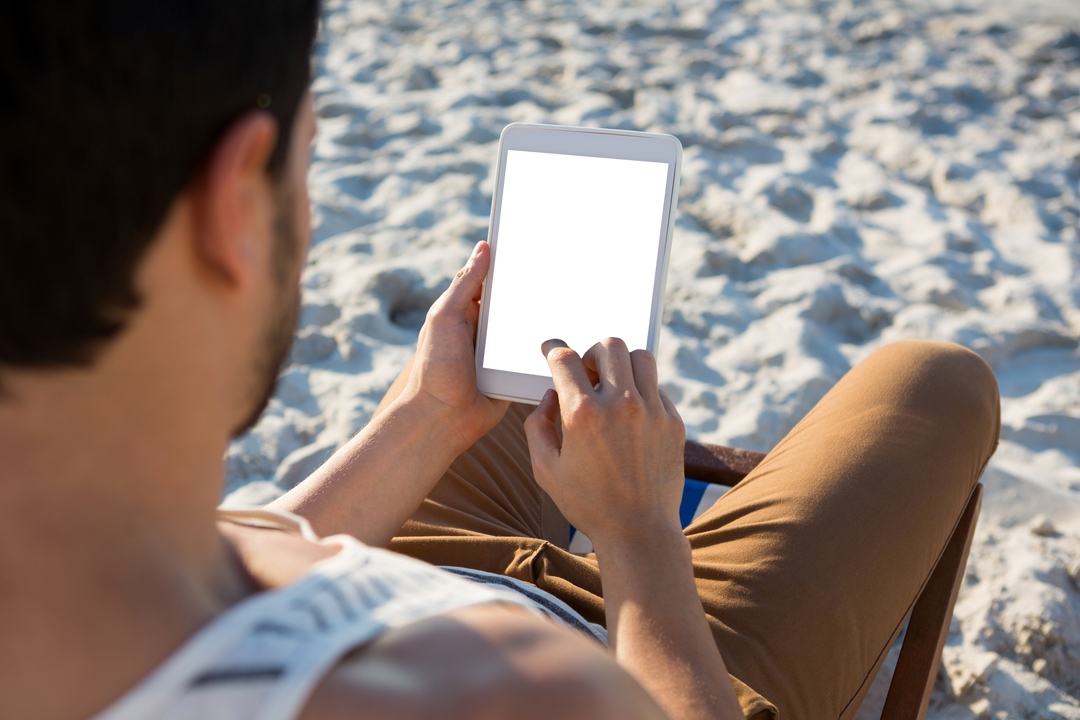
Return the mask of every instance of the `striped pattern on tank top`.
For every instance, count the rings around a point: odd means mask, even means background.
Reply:
[[[301,517],[261,510],[220,511],[221,519],[296,531],[313,541],[342,547],[338,553],[314,565],[307,575],[286,587],[256,594],[233,607],[207,624],[134,688],[91,720],[290,720],[298,715],[312,690],[342,656],[391,629],[473,605],[508,602],[569,625],[606,644],[604,629],[589,623],[562,602],[530,585],[491,574],[456,568],[441,569],[382,549],[368,547],[348,535],[318,539]]]

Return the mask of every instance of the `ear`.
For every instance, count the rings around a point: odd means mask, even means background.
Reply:
[[[274,149],[278,131],[276,120],[269,113],[254,110],[233,123],[218,142],[193,190],[193,204],[195,211],[194,243],[196,256],[212,275],[231,285],[243,284],[259,266],[261,256],[268,253],[271,240],[272,186],[266,170],[269,159]]]

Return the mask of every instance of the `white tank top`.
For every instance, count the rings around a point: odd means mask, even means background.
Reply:
[[[441,569],[386,550],[369,547],[346,534],[319,539],[301,517],[259,509],[219,511],[219,517],[233,522],[292,530],[320,544],[341,546],[339,553],[315,564],[303,578],[282,588],[253,595],[212,620],[137,685],[92,720],[289,720],[297,716],[316,685],[341,657],[387,630],[473,605],[508,602],[569,625],[606,644],[604,628],[588,623],[566,604],[528,584],[498,575],[456,568]]]

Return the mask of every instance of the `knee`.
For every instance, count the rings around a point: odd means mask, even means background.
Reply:
[[[868,360],[883,364],[882,377],[892,377],[902,384],[904,394],[914,403],[946,418],[957,431],[985,441],[988,445],[987,458],[996,447],[1000,430],[1000,404],[997,380],[989,365],[976,353],[955,343],[914,340],[907,340],[889,344],[876,351]]]
[[[986,361],[973,351],[956,343],[921,340],[902,340],[885,345],[870,357],[881,359],[891,364],[909,368],[917,380],[932,385],[943,385],[954,388],[957,392],[971,395],[973,399],[991,397],[996,401],[998,394],[996,377]]]

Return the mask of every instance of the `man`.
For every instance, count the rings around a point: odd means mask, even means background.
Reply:
[[[678,526],[684,429],[670,400],[658,389],[653,357],[609,338],[581,357],[555,339],[542,346],[558,387],[533,412],[477,393],[472,358],[477,299],[490,257],[483,242],[429,313],[415,355],[368,426],[317,472],[270,507],[306,517],[319,535],[351,534],[320,540],[294,516],[266,511],[218,514],[224,447],[259,416],[293,333],[309,221],[305,174],[315,120],[306,86],[317,8],[312,0],[41,1],[4,8],[0,25],[0,532],[0,718],[287,717],[838,717],[852,717],[997,442],[998,408],[994,376],[976,355],[955,346],[911,342],[884,348],[853,370],[739,486],[684,532]],[[597,554],[581,557],[565,550],[567,519],[590,536]],[[372,548],[386,546],[449,571]]]

